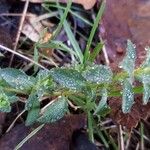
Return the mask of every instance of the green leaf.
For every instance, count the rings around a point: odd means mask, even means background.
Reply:
[[[150,47],[146,47],[145,50],[147,51],[146,60],[142,63],[141,67],[143,68],[150,67]]]
[[[47,122],[51,123],[56,121],[62,118],[68,110],[67,98],[66,100],[66,98],[62,96],[63,97],[60,97],[50,105],[47,107],[44,113],[38,120],[40,122],[45,123],[49,123]]]
[[[106,1],[102,1],[101,5],[95,20],[93,26],[91,30],[90,35],[87,42],[86,48],[84,54],[84,65],[85,63],[89,58],[90,54],[90,49],[92,42],[93,39],[97,28],[99,24],[101,19],[106,5]]]
[[[130,79],[125,79],[123,83],[123,89],[122,104],[122,109],[123,113],[129,113],[134,102],[134,95],[132,85],[129,80]]]
[[[64,29],[68,37],[68,38],[70,41],[73,47],[75,54],[76,52],[76,57],[82,65],[83,61],[83,54],[81,49],[76,39],[75,38],[74,33],[72,31],[70,26],[66,20],[64,22]]]
[[[7,94],[9,102],[12,103],[17,102],[19,99],[20,98],[15,95],[9,94]]]
[[[3,93],[1,93],[0,96],[0,111],[5,112],[10,112],[11,110],[11,108],[9,100],[7,95]]]
[[[143,103],[144,105],[148,103],[150,96],[150,75],[148,75],[142,74],[144,75],[140,78],[142,78],[143,88]]]
[[[34,78],[27,75],[23,72],[23,71],[11,68],[6,68],[4,69],[0,69],[0,78],[1,78],[7,82],[10,86],[18,90],[30,91],[32,87],[33,87],[35,83],[35,79]]]
[[[55,39],[56,37],[59,33],[60,32],[64,22],[67,17],[68,14],[72,4],[72,0],[69,0],[65,9],[64,13],[61,13],[60,18],[61,16],[61,19],[57,28],[54,32],[51,39]],[[56,1],[58,6],[59,6],[59,3],[60,2]]]
[[[25,106],[25,109],[28,110],[28,113],[26,121],[26,125],[28,126],[34,124],[32,123],[36,123],[35,122],[39,116],[40,110],[40,104],[39,99],[36,93],[31,93],[33,94],[29,95],[29,97]]]
[[[4,91],[2,86],[1,88],[0,86],[0,93],[4,93],[7,97],[9,102],[10,102],[10,104],[18,101],[19,99],[18,95],[17,97],[15,93],[8,91]]]
[[[95,114],[99,113],[101,111],[105,108],[107,108],[107,97],[108,97],[106,88],[104,88],[101,93],[102,93],[102,95],[101,100],[100,100],[98,105],[94,113]]]
[[[150,96],[150,75],[145,73],[142,73],[138,76],[138,78],[143,84],[143,103],[144,105],[148,103]],[[150,47],[145,48],[146,52],[147,50],[146,60],[142,63],[141,68],[142,68],[144,72],[147,72],[149,70],[150,64]]]
[[[88,80],[87,81],[93,82],[99,84],[111,82],[112,78],[112,74],[113,76],[111,69],[109,67],[102,65],[93,65],[92,67],[88,67],[83,73],[84,78]]]
[[[126,55],[123,60],[120,64],[120,66],[118,67],[123,68],[127,73],[128,71],[129,76],[131,77],[135,67],[136,53],[135,45],[129,40],[128,39],[127,44]]]
[[[37,82],[36,86],[36,90],[39,97],[43,96],[45,92],[46,93],[49,93],[53,91],[55,89],[56,85],[53,81],[53,79],[52,79],[50,74],[49,71],[41,70],[40,70],[37,75],[36,80],[36,84]]]
[[[83,89],[86,85],[86,81],[82,75],[81,74],[81,73],[76,70],[72,69],[56,68],[52,69],[51,69],[50,73],[52,77],[54,80],[55,81],[61,85],[61,86],[72,89],[73,90],[79,90]]]
[[[101,43],[100,41],[96,46],[93,51],[90,55],[89,61],[92,62],[94,62],[95,59],[98,55],[102,49],[103,45],[102,41]]]

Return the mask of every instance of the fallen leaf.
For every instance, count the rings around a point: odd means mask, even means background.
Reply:
[[[150,1],[135,0],[129,1],[123,0],[117,1],[119,0],[114,0],[108,1],[110,0],[106,1],[106,8],[104,13],[103,20],[100,26],[100,35],[106,42],[106,50],[108,55],[111,62],[115,62],[117,64],[122,60],[123,56],[124,55],[119,55],[125,53],[126,43],[127,39],[129,39],[136,45],[137,49],[137,55],[138,61],[137,59],[136,65],[142,64],[141,63],[145,57],[145,53],[144,49],[146,45],[150,45],[150,32],[146,32],[149,31],[150,23],[149,19],[150,15]]]
[[[131,130],[131,129],[137,126],[139,121],[142,119],[144,120],[145,119],[150,115],[150,103],[146,104],[148,105],[143,105],[142,102],[142,96],[140,95],[136,95],[135,98],[135,102],[132,108],[130,113],[124,114],[121,109],[121,104],[122,106],[121,102],[122,104],[121,98],[114,98],[114,97],[109,99],[109,105],[112,110],[111,113],[111,117],[115,123],[119,124],[126,127],[130,132]]]
[[[26,149],[35,150],[41,150],[41,148],[52,150],[69,150],[71,140],[73,132],[76,130],[78,130],[85,127],[86,125],[86,119],[85,115],[71,115],[67,116],[57,122],[50,124],[45,125],[42,129],[26,142],[21,148],[21,150],[28,150]],[[1,138],[0,143],[0,147],[4,149],[2,150],[10,150],[14,149],[16,145],[20,142],[30,133],[34,130],[33,127],[26,127],[23,125],[18,125],[11,130],[11,131]]]
[[[32,14],[31,16],[27,16],[24,23],[22,30],[22,33],[26,35],[29,39],[35,42],[38,42],[40,38],[40,32],[41,34],[44,30],[44,26],[39,22],[36,22],[37,18],[37,16]]]
[[[72,0],[73,3],[75,3],[83,5],[83,7],[87,10],[93,8],[94,4],[95,6],[96,0]],[[30,0],[30,2],[35,3],[42,3],[45,1],[43,0]],[[59,0],[59,2],[63,3],[67,3],[69,1],[67,0]],[[48,0],[45,2],[57,2],[54,0]],[[24,1],[26,0],[21,0]]]

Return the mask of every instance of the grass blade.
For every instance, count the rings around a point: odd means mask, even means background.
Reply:
[[[53,39],[57,36],[60,31],[67,16],[71,6],[72,2],[72,0],[68,0],[67,6],[63,15],[61,15],[61,19],[59,24],[57,28],[54,32],[51,39]]]
[[[64,28],[71,43],[73,47],[75,52],[76,52],[77,58],[79,59],[80,63],[83,63],[83,54],[81,49],[80,48],[78,43],[75,38],[73,33],[70,28],[70,26],[66,20],[64,22]]]
[[[94,20],[94,25],[93,26],[88,40],[84,54],[84,63],[89,59],[90,53],[90,49],[92,41],[94,37],[94,35],[98,26],[102,16],[105,8],[106,2],[105,0],[103,0],[103,1],[99,10],[95,21]]]
[[[76,17],[80,19],[85,23],[90,26],[93,26],[93,24],[86,19],[75,12],[71,10],[69,10],[69,14],[70,13]],[[65,7],[63,6],[58,6],[55,4],[49,4],[43,7],[45,8],[45,9],[49,11],[47,8],[48,7],[57,8],[65,10]]]
[[[94,61],[96,57],[100,52],[102,50],[103,44],[104,43],[99,42],[94,49],[90,56],[89,60],[90,62],[94,62]]]

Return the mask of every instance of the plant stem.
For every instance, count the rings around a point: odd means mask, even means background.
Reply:
[[[87,112],[88,116],[88,128],[89,138],[94,144],[94,137],[93,132],[93,128],[92,115],[90,111]]]

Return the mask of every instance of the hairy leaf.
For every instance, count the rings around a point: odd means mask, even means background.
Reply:
[[[0,78],[2,78],[4,80],[12,87],[19,90],[24,90],[26,91],[31,90],[31,89],[35,83],[35,79],[32,77],[26,75],[23,71],[11,68],[6,68],[4,69],[0,69]]]
[[[147,75],[143,74],[141,78],[142,78],[143,88],[144,88],[143,93],[143,104],[147,104],[149,100],[150,96],[150,75]]]
[[[41,70],[40,70],[37,75],[36,80],[36,84],[37,82],[36,86],[36,90],[39,97],[43,96],[44,93],[48,93],[52,92],[55,88],[56,85],[55,84],[53,81],[53,80],[50,75],[49,71]]]
[[[28,126],[34,124],[32,123],[36,123],[35,122],[39,116],[40,108],[40,104],[39,99],[36,93],[32,93],[31,96],[30,94],[26,104],[25,109],[28,110],[28,116],[27,114],[26,125]]]
[[[128,71],[129,76],[131,77],[132,74],[134,70],[135,66],[136,52],[135,45],[129,40],[128,39],[127,44],[126,55],[123,60],[120,64],[120,68],[123,68],[127,73]]]
[[[8,96],[6,94],[2,93],[0,95],[0,111],[5,112],[10,112],[11,110],[10,101],[9,103]]]
[[[102,91],[102,95],[101,100],[100,100],[98,105],[94,113],[95,114],[99,113],[100,111],[107,107],[107,97],[108,97],[106,88],[105,87]]]
[[[84,81],[86,81],[82,75],[80,74],[81,73],[73,69],[67,69],[59,68],[55,68],[51,70],[50,73],[53,79],[62,86],[68,88],[72,89],[73,90],[80,90],[84,88],[86,84],[85,84],[86,82]]]
[[[13,103],[19,100],[19,97],[17,96],[16,95],[14,92],[6,91],[3,90],[3,87],[0,87],[0,93],[2,93],[7,96],[9,102],[12,103]]]
[[[150,47],[146,47],[145,50],[147,51],[146,60],[142,63],[141,67],[143,68],[150,67]]]
[[[86,68],[88,69],[84,71],[83,74],[84,78],[88,80],[87,81],[98,83],[100,84],[105,83],[111,82],[112,76],[113,75],[111,69],[109,67],[102,65],[93,65],[92,67]]]
[[[62,96],[63,97],[59,97],[56,101],[46,108],[45,112],[44,113],[38,120],[38,121],[43,123],[54,122],[62,118],[68,110],[67,98],[66,100],[66,98]]]
[[[123,113],[129,113],[134,102],[134,95],[131,83],[130,83],[129,79],[125,79],[124,83],[123,84],[123,90],[122,105],[122,109]]]
[[[143,104],[147,104],[149,100],[150,96],[150,75],[146,74],[148,75],[144,74],[141,74],[140,78],[142,79],[143,87],[144,88],[143,95]],[[145,48],[146,52],[147,51],[146,59],[142,64],[141,66],[145,71],[150,68],[147,67],[150,67],[150,47]]]

